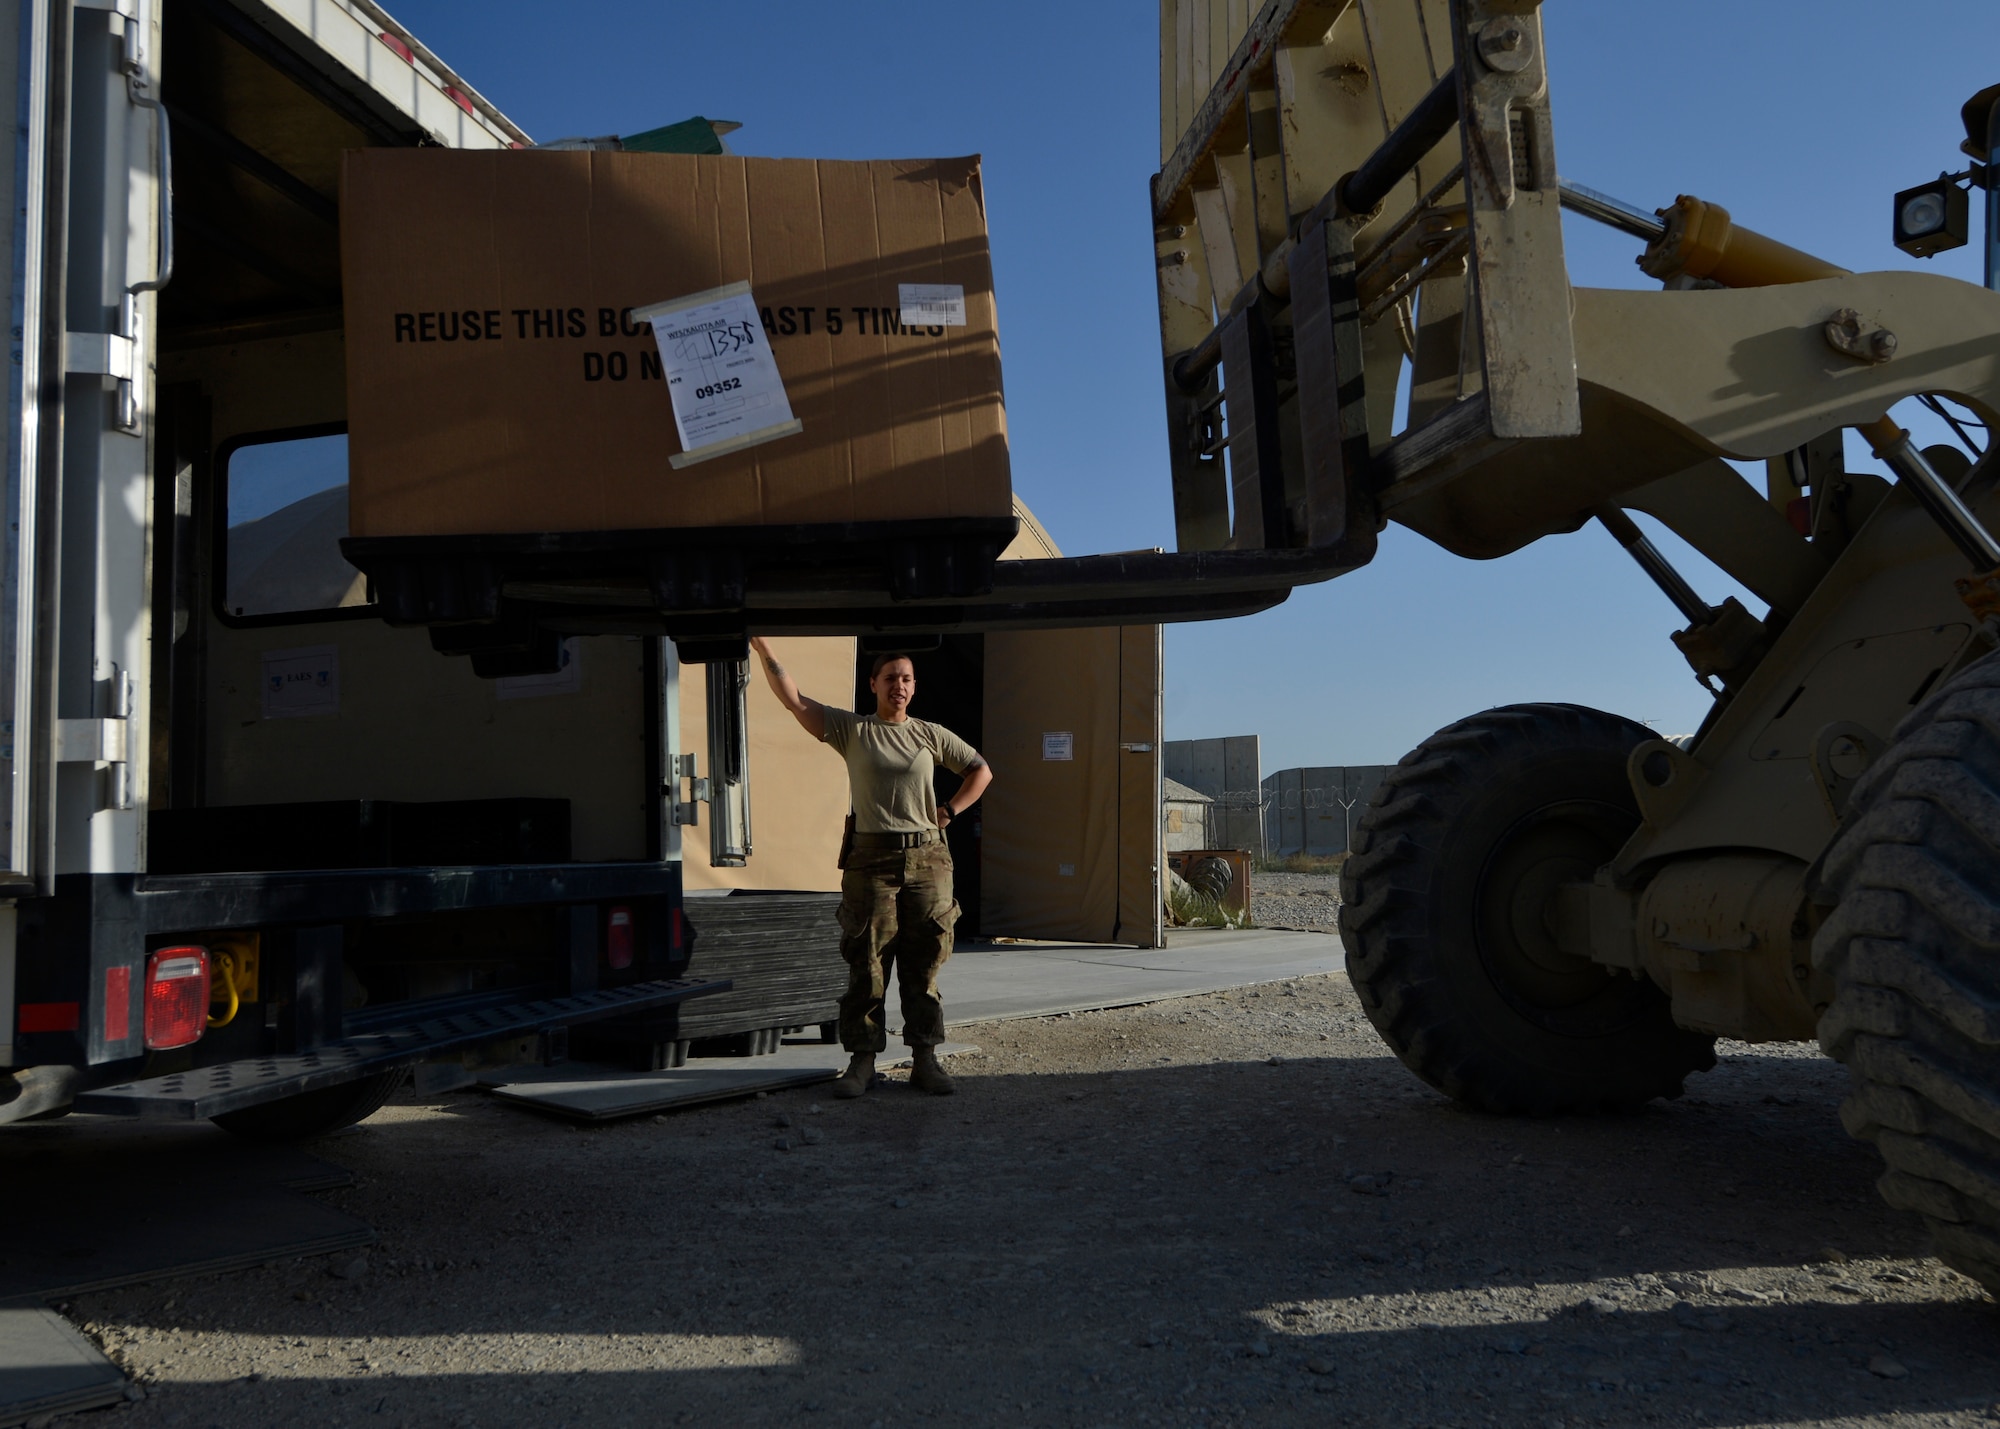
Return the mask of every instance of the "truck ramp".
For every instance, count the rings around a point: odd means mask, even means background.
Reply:
[[[748,1057],[692,1058],[683,1067],[644,1073],[578,1064],[561,1067],[504,1068],[481,1079],[498,1102],[581,1122],[599,1122],[695,1106],[833,1081],[847,1065],[850,1056],[839,1045],[791,1038],[773,1054]],[[892,1047],[877,1059],[878,1070],[893,1070],[910,1062],[908,1050]],[[967,1043],[945,1042],[936,1048],[941,1058],[979,1050]]]
[[[728,980],[681,980],[655,981],[558,997],[464,1005],[426,1017],[358,1033],[307,1052],[249,1059],[113,1085],[78,1096],[76,1111],[172,1120],[202,1120],[245,1107],[351,1081],[468,1047],[565,1029],[578,1023],[646,1010],[729,989]]]

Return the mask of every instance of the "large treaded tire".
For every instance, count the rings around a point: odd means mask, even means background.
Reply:
[[[1856,784],[1840,831],[1822,862],[1819,887],[1834,896],[1835,908],[1814,938],[1813,959],[1831,977],[1836,996],[1818,1024],[1820,1045],[1848,1068],[1852,1082],[1840,1116],[1851,1136],[1874,1143],[1887,1166],[1877,1185],[1888,1204],[1922,1216],[1942,1259],[2000,1295],[2000,655],[1987,655],[1953,678],[1899,726],[1890,747]]]
[[[326,1135],[362,1121],[381,1108],[404,1082],[408,1069],[400,1068],[368,1077],[264,1103],[212,1117],[214,1123],[233,1134],[249,1140],[273,1142],[298,1141]]]
[[[1633,721],[1576,705],[1532,704],[1493,709],[1440,730],[1392,769],[1361,819],[1343,870],[1340,921],[1349,975],[1372,1022],[1399,1058],[1422,1079],[1464,1105],[1495,1113],[1540,1115],[1621,1111],[1681,1093],[1686,1075],[1714,1066],[1713,1039],[1675,1027],[1666,995],[1649,982],[1558,951],[1542,917],[1549,891],[1607,862],[1640,821],[1625,768],[1631,749],[1655,734]]]

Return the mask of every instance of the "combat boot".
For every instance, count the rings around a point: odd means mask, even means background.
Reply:
[[[910,1081],[913,1088],[932,1095],[949,1095],[955,1093],[955,1083],[939,1063],[935,1046],[917,1046],[912,1048],[912,1063]]]
[[[846,1071],[832,1083],[831,1093],[834,1097],[842,1099],[854,1099],[863,1096],[874,1079],[875,1071],[875,1056],[871,1053],[854,1053]]]

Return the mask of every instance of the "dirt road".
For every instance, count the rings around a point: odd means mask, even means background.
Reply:
[[[130,1426],[787,1424],[1200,1425],[1986,1424],[2000,1414],[2000,1314],[1973,1285],[1926,1258],[1917,1231],[1874,1199],[1872,1153],[1845,1138],[1833,1117],[1844,1073],[1805,1049],[1732,1047],[1686,1099],[1625,1120],[1508,1122],[1464,1114],[1416,1083],[1380,1047],[1343,978],[1328,978],[1118,1011],[968,1029],[983,1055],[956,1059],[960,1095],[930,1100],[895,1082],[855,1104],[802,1092],[589,1131],[535,1119],[468,1094],[393,1108],[318,1149],[359,1176],[340,1200],[383,1232],[372,1253],[86,1297],[70,1309],[142,1381],[148,1398],[112,1414]]]

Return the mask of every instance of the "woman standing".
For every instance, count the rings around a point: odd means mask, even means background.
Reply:
[[[848,989],[840,1001],[839,1032],[851,1064],[831,1089],[836,1097],[859,1098],[873,1081],[875,1059],[887,1046],[883,1012],[889,968],[894,967],[901,988],[904,1039],[912,1051],[912,1086],[932,1094],[949,1095],[955,1087],[938,1062],[935,1047],[944,1040],[944,1023],[936,976],[950,954],[959,910],[953,894],[953,865],[941,831],[982,796],[993,775],[983,756],[951,731],[907,713],[916,686],[913,661],[906,655],[875,656],[869,677],[877,711],[864,717],[805,697],[761,637],[751,641],[774,693],[808,733],[827,744],[846,761],[854,832],[842,859],[841,950],[850,970]],[[936,802],[932,771],[939,765],[964,777],[959,790],[945,803]]]

